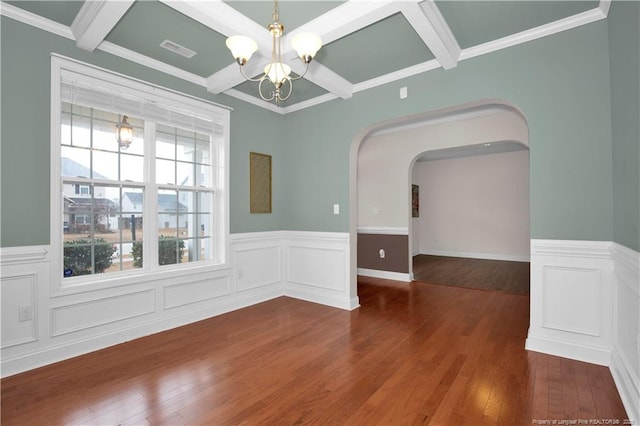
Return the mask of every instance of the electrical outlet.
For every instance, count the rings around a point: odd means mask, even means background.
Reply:
[[[18,319],[19,322],[23,322],[32,320],[33,314],[33,310],[32,306],[19,306]]]
[[[379,257],[382,259],[384,259],[386,254],[384,249],[380,249],[379,252]]]
[[[334,204],[333,207],[333,214],[335,215],[339,215],[340,213],[340,208],[339,204]]]

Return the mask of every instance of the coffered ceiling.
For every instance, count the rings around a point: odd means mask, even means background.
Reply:
[[[295,73],[303,73],[304,66],[290,46],[290,39],[297,33],[310,31],[320,35],[324,43],[303,79],[295,82],[293,96],[279,107],[260,99],[256,83],[245,82],[225,43],[227,37],[236,34],[251,36],[258,44],[258,50],[247,64],[248,74],[258,75],[270,57],[272,40],[265,26],[271,22],[272,1],[212,1],[138,0],[52,1],[2,1],[1,14],[74,40],[79,48],[91,51],[98,49],[134,61],[205,87],[212,93],[223,93],[280,113],[287,113],[336,99],[348,99],[357,92],[438,68],[451,69],[466,59],[516,45],[605,18],[611,1],[555,1],[361,0],[338,1],[279,0],[280,21],[285,25],[284,45],[285,59]],[[166,40],[195,52],[190,59],[160,46]]]

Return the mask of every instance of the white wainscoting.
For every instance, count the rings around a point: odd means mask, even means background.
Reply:
[[[296,298],[349,310],[355,309],[360,305],[357,295],[350,295],[350,256],[349,233],[329,233],[286,231],[284,240],[285,254],[285,295]]]
[[[613,322],[612,312],[613,306],[612,289],[613,263],[610,250],[612,243],[608,242],[544,240],[531,240],[531,299],[530,326],[525,348],[532,350],[603,365],[609,365],[611,357]]]
[[[526,345],[527,349],[578,360],[609,366],[629,418],[637,423],[640,419],[640,253],[613,242],[544,240],[531,240],[531,311],[530,327]]]
[[[334,233],[279,231],[231,235],[229,268],[204,267],[159,273],[153,280],[145,279],[135,283],[62,295],[50,292],[49,246],[7,248],[0,250],[2,321],[1,377],[7,376],[158,332],[173,328],[285,295],[345,309],[353,309],[359,306],[357,295],[349,295],[349,238],[347,233]],[[32,318],[20,321],[19,307],[30,307]]]
[[[1,329],[2,333],[1,346],[3,351],[10,347],[22,345],[37,341],[41,332],[40,324],[42,315],[46,313],[39,298],[39,289],[46,285],[48,272],[47,260],[48,248],[43,246],[28,247],[2,250],[0,266],[2,270],[1,291],[1,316],[2,324]],[[20,307],[29,307],[31,314],[31,319],[20,321],[19,315]]]
[[[610,367],[613,377],[630,419],[634,419],[636,425],[640,420],[640,253],[615,243],[612,248],[614,264],[614,316],[613,353]]]

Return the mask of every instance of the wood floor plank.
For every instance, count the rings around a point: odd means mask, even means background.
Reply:
[[[608,368],[523,350],[529,315],[529,296],[415,282],[408,284],[373,278],[359,278],[360,309],[350,312],[289,298],[281,298],[24,373],[1,380],[2,424],[6,426],[31,424],[232,425],[310,424],[347,425],[399,425],[408,424],[453,425],[530,425],[533,419],[625,419],[626,415]]]

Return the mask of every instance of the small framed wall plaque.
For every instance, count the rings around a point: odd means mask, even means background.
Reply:
[[[272,213],[272,155],[250,152],[250,213]]]

